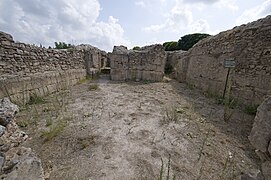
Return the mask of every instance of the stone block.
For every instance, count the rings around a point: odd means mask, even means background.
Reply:
[[[249,139],[251,143],[254,147],[262,152],[268,152],[268,149],[269,143],[271,139],[271,96],[270,96],[258,107],[256,116],[254,122],[253,127],[249,136]]]
[[[266,180],[271,180],[271,161],[267,161],[263,163],[262,166],[262,172],[265,179]]]
[[[112,69],[111,70],[110,74],[111,76],[111,80],[118,81],[123,81],[127,80],[127,72],[126,70]]]

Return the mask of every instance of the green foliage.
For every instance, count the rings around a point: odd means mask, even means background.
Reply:
[[[172,73],[173,71],[173,66],[168,62],[166,62],[164,69],[165,74],[168,75]]]
[[[245,105],[244,112],[250,115],[256,115],[257,111],[257,109],[259,105],[247,105],[246,107]]]
[[[165,51],[173,51],[178,50],[178,42],[174,41],[169,41],[171,42],[165,42],[163,45],[165,49]]]
[[[195,33],[193,34],[189,34],[182,37],[181,38],[178,42],[178,49],[187,51],[188,50],[195,44],[201,40],[205,38],[211,36],[208,34]]]
[[[134,48],[133,46],[133,50],[140,50],[140,47],[139,46],[135,46]]]
[[[66,125],[66,122],[62,120],[59,120],[55,126],[51,126],[50,125],[49,130],[43,131],[41,136],[43,137],[45,142],[48,141],[52,140],[52,139],[60,134],[64,129]]]
[[[99,88],[98,84],[91,84],[88,89],[90,91],[94,91],[99,89]]]
[[[184,36],[180,38],[178,42],[175,41],[165,42],[163,45],[165,49],[165,51],[185,50],[186,51],[190,49],[195,44],[199,41],[205,38],[211,36],[208,34],[199,33],[195,33],[193,34],[189,34]]]
[[[171,156],[169,153],[169,157],[167,165],[167,169],[166,180],[170,180],[170,172],[171,160]],[[158,180],[163,180],[164,172],[164,163],[162,157],[161,159],[162,165],[161,166],[159,175]],[[176,180],[176,176],[174,174],[172,179],[175,180]]]
[[[27,103],[28,105],[37,104],[41,104],[45,103],[45,100],[40,96],[39,96],[35,93],[31,95],[30,98],[29,102]]]
[[[64,43],[66,42],[55,42],[55,49],[67,49],[75,47],[73,46],[75,45],[69,44]]]

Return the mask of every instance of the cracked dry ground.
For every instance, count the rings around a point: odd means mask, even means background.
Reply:
[[[60,180],[67,180],[71,179],[78,180],[97,180],[104,179],[125,180],[158,179],[161,170],[162,158],[164,163],[163,174],[163,179],[166,179],[169,164],[170,180],[174,176],[179,180],[206,179],[239,179],[241,174],[258,167],[258,161],[247,139],[254,118],[235,109],[229,122],[223,122],[224,106],[217,105],[213,99],[207,98],[196,90],[173,80],[167,83],[113,82],[101,77],[100,80],[84,82],[62,92],[46,97],[46,104],[32,105],[18,114],[17,122],[30,137],[25,145],[32,148],[41,159],[43,164],[47,179]],[[58,125],[61,120],[63,127],[50,138],[43,133]]]

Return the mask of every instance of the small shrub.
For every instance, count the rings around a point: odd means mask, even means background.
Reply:
[[[245,105],[244,112],[250,115],[256,115],[257,111],[258,105],[247,105],[246,107]]]
[[[43,97],[40,96],[35,93],[31,95],[30,98],[29,102],[27,103],[28,105],[37,104],[42,104],[46,102],[43,98]]]
[[[17,124],[19,127],[27,127],[29,125],[29,121],[25,120],[21,120],[23,121],[18,121]]]
[[[173,73],[173,66],[171,64],[167,62],[165,65],[164,71],[166,75],[168,75],[172,73]]]
[[[52,118],[48,118],[50,119],[46,119],[46,127],[47,127],[51,126],[53,122]]]
[[[78,84],[82,84],[88,81],[88,80],[92,80],[91,79],[90,77],[85,77],[81,79],[76,83]]]
[[[140,50],[140,47],[139,46],[135,46],[134,48],[133,46],[133,50]]]
[[[88,89],[90,91],[94,91],[99,89],[99,88],[98,84],[91,84]]]
[[[63,120],[59,120],[55,126],[50,126],[49,130],[43,131],[41,136],[43,137],[45,142],[52,140],[52,139],[60,134],[64,129],[66,125],[66,124]]]

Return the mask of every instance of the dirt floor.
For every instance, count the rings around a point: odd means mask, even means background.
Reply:
[[[30,105],[18,114],[17,121],[30,138],[25,145],[32,148],[41,159],[45,170],[47,179],[58,180],[108,180],[141,180],[145,179],[156,180],[161,176],[164,180],[169,175],[171,179],[186,180],[203,179],[201,180],[240,179],[241,174],[257,168],[258,160],[247,140],[253,121],[253,117],[235,109],[229,122],[224,122],[224,108],[216,103],[214,99],[207,98],[201,93],[191,87],[172,80],[166,83],[130,82],[112,82],[106,77],[102,77],[98,80],[84,82],[62,92],[46,97],[46,103]]]

